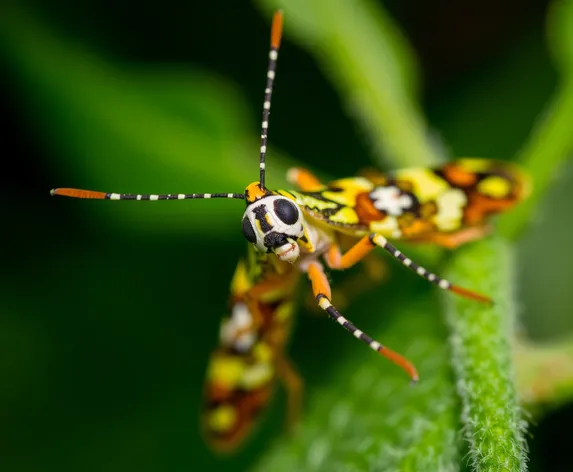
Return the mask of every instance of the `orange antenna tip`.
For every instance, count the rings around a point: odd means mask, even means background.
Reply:
[[[272,22],[271,33],[271,48],[279,49],[281,40],[283,28],[283,15],[282,10],[277,10],[274,14]]]
[[[53,196],[55,195],[71,197],[75,198],[92,199],[106,199],[106,193],[102,192],[85,190],[68,188],[58,188],[50,190],[50,194]]]

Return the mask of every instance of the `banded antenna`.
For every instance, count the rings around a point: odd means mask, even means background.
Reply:
[[[277,10],[273,17],[271,31],[271,46],[269,54],[269,62],[267,72],[267,80],[264,98],[261,130],[260,164],[260,174],[259,187],[264,190],[265,188],[265,162],[267,142],[267,135],[271,101],[272,91],[275,75],[277,57],[282,35],[283,25],[283,15],[281,10]],[[214,198],[245,199],[245,193],[218,193],[186,194],[182,193],[176,194],[135,194],[107,193],[103,192],[70,188],[58,188],[50,190],[50,194],[75,198],[88,199],[94,199],[152,201],[164,200],[209,199]]]
[[[264,98],[262,118],[261,133],[260,162],[260,175],[259,184],[261,189],[265,190],[265,170],[266,164],[265,162],[267,143],[268,122],[270,113],[271,100],[275,75],[277,58],[281,40],[283,27],[283,18],[282,11],[278,10],[273,17],[271,31],[271,47],[269,53],[269,60],[267,72],[267,81]]]

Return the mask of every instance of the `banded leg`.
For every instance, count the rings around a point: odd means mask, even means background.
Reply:
[[[387,239],[380,235],[375,233],[371,233],[364,237],[343,255],[341,255],[338,246],[333,244],[329,249],[326,258],[327,264],[334,269],[345,269],[353,265],[367,255],[374,247],[378,246],[382,248],[399,261],[405,266],[409,268],[425,279],[442,289],[455,293],[466,298],[486,303],[493,303],[490,298],[465,288],[452,284],[445,279],[441,278],[415,263],[387,241]]]
[[[319,179],[306,169],[293,167],[288,170],[286,178],[288,182],[292,185],[296,186],[299,190],[304,191],[314,191],[322,189],[324,186],[319,180]]]
[[[374,350],[388,359],[407,372],[413,383],[417,382],[419,378],[417,371],[411,362],[399,354],[389,349],[357,328],[349,321],[341,315],[331,302],[331,289],[322,267],[320,263],[313,261],[308,266],[307,273],[312,285],[313,292],[318,303],[321,308],[326,311],[329,316],[351,334]]]
[[[302,407],[303,389],[303,382],[300,376],[290,360],[282,353],[277,356],[276,363],[277,375],[286,390],[287,396],[287,404],[286,427],[287,431],[291,432],[298,423]]]

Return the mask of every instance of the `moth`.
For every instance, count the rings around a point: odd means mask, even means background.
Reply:
[[[249,184],[242,193],[167,194],[157,195],[111,193],[65,188],[53,189],[50,194],[78,198],[148,201],[222,198],[244,200],[246,205],[242,220],[242,231],[249,244],[247,256],[239,262],[232,279],[228,314],[221,322],[218,347],[211,355],[207,371],[202,421],[206,439],[218,451],[229,451],[241,444],[270,398],[277,379],[282,381],[288,393],[288,417],[294,420],[300,407],[302,383],[285,352],[294,314],[293,301],[300,277],[309,279],[316,302],[328,316],[358,340],[405,371],[413,383],[420,379],[417,370],[410,361],[360,330],[335,307],[325,269],[344,270],[360,262],[373,250],[379,248],[420,276],[440,288],[479,302],[491,303],[488,297],[451,283],[417,264],[388,240],[414,241],[452,248],[483,237],[488,231],[489,216],[508,210],[528,194],[528,178],[518,167],[504,162],[482,159],[460,159],[435,168],[413,168],[384,173],[369,170],[362,175],[323,183],[306,169],[292,168],[286,175],[294,190],[272,190],[266,186],[266,158],[269,117],[276,65],[283,27],[283,14],[279,11],[274,14],[271,31],[271,43],[263,107],[258,181]],[[352,242],[344,251],[342,240]]]

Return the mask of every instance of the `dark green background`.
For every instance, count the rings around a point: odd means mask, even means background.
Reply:
[[[7,60],[7,73],[2,75],[2,108],[9,121],[4,129],[3,173],[3,231],[0,315],[0,469],[8,471],[244,470],[266,444],[280,435],[285,395],[278,395],[259,431],[241,454],[224,460],[211,455],[200,440],[197,424],[203,376],[207,357],[217,338],[219,319],[225,311],[229,278],[245,245],[240,230],[241,202],[183,202],[178,213],[164,213],[157,207],[147,216],[143,207],[125,225],[115,203],[50,199],[47,191],[54,186],[97,186],[98,180],[72,170],[71,157],[52,141],[47,123],[53,113],[64,113],[47,98],[35,102],[34,89]],[[423,76],[422,99],[436,138],[453,155],[511,158],[520,147],[557,83],[546,49],[544,31],[546,1],[423,2],[410,0],[385,2],[420,56]],[[226,84],[239,99],[246,134],[252,135],[252,180],[257,179],[258,131],[266,65],[269,23],[250,3],[218,0],[210,2],[71,2],[29,2],[28,11],[71,44],[81,45],[115,64],[149,68],[159,71],[176,63]],[[289,41],[287,17],[270,127],[269,184],[273,185],[272,149],[285,153],[328,176],[349,176],[372,162],[370,148],[357,124],[341,110],[339,98],[307,53]],[[568,167],[539,211],[538,221],[520,240],[520,298],[526,327],[537,340],[571,330],[571,254],[568,250],[572,172]],[[347,356],[360,347],[341,339],[339,330],[320,318],[301,317],[291,351],[310,389],[326,380],[342,352]],[[573,414],[566,406],[531,427],[532,470],[556,470],[573,438],[569,427]],[[100,190],[138,192],[225,192],[243,189],[212,187],[215,178],[196,188],[169,188],[162,173],[161,155],[138,185],[138,169],[118,155],[109,173],[129,186]],[[393,270],[391,281],[370,296],[392,297],[392,302],[429,290],[422,282],[399,270]],[[191,149],[189,159],[202,159],[213,175],[226,172],[208,155],[195,157]],[[365,327],[375,322],[359,317],[360,303],[350,313]],[[171,104],[184,119],[189,110]],[[157,188],[148,174],[158,172]],[[321,337],[318,349],[308,342]]]

